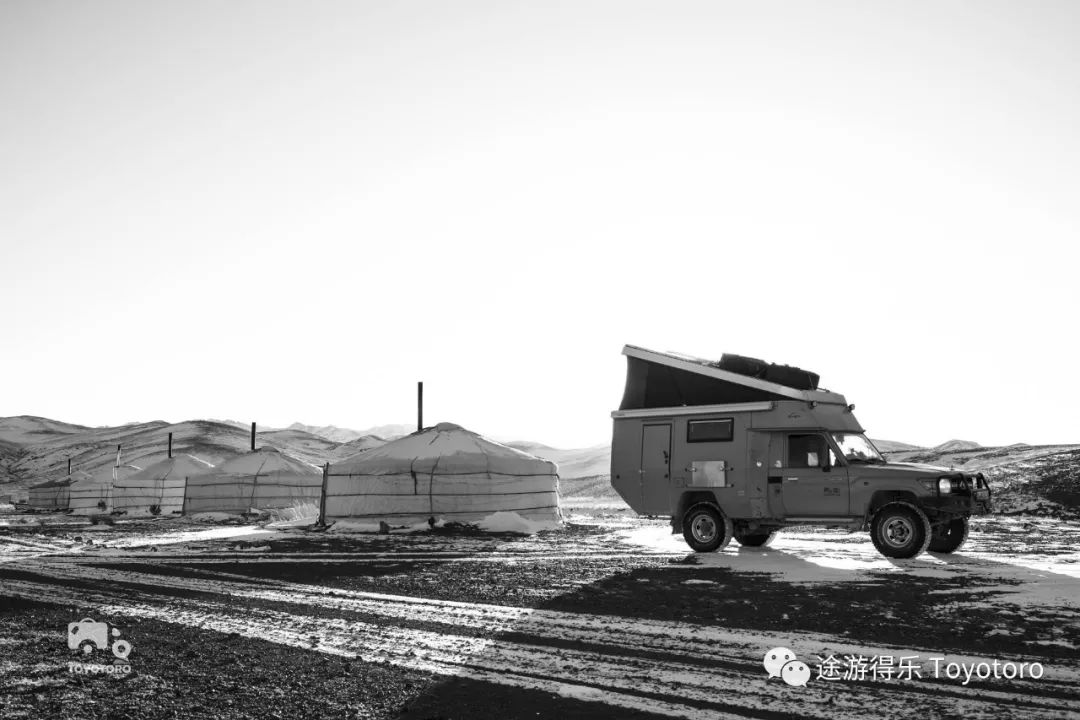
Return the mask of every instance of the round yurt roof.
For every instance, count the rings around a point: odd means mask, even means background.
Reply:
[[[441,423],[343,460],[331,466],[331,473],[374,475],[386,475],[408,473],[443,473],[447,474],[488,473],[507,475],[557,475],[557,467],[555,463],[506,446],[452,423]]]
[[[214,465],[190,454],[179,454],[152,464],[139,472],[128,477],[129,480],[144,480],[151,479],[158,480],[166,478],[183,477],[206,474],[214,470]]]
[[[68,486],[76,482],[82,481],[93,480],[92,476],[87,472],[80,470],[74,470],[71,474],[59,479],[45,482],[31,487],[30,489]]]
[[[93,481],[100,483],[111,483],[113,479],[113,472],[114,466],[110,465],[102,468],[95,472],[92,477]],[[123,479],[141,471],[141,467],[135,465],[123,464],[117,467],[117,479]]]
[[[213,469],[214,473],[244,475],[250,475],[276,473],[305,474],[318,474],[319,470],[311,465],[271,447],[265,447],[230,459]]]

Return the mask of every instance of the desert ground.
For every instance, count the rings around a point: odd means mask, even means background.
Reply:
[[[0,713],[6,718],[295,718],[830,718],[1055,718],[1080,717],[1080,522],[1057,518],[991,516],[974,522],[969,542],[956,553],[895,562],[878,555],[866,535],[824,530],[784,531],[765,549],[729,548],[707,556],[691,553],[664,521],[636,517],[615,500],[567,498],[564,528],[532,535],[482,534],[459,530],[358,534],[319,530],[304,523],[196,522],[181,518],[152,518],[95,525],[66,516],[0,527]],[[125,672],[72,672],[70,663],[86,659],[67,647],[67,626],[84,618],[108,622],[132,645]],[[790,685],[766,672],[762,658],[774,647],[788,648],[812,671],[806,686]],[[996,662],[1026,669],[1025,677],[977,677]],[[88,662],[113,663],[112,655],[99,649]],[[901,675],[889,663],[910,668]]]

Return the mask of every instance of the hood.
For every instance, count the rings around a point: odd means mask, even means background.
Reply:
[[[862,464],[850,465],[848,469],[857,473],[862,476],[893,476],[902,475],[912,477],[939,477],[946,474],[953,474],[960,472],[946,467],[925,464],[889,462],[885,464],[866,465]]]

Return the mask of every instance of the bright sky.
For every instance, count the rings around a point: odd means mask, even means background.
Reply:
[[[228,417],[273,426],[299,422],[357,427],[414,420],[416,380],[425,380],[427,422],[452,421],[491,435],[570,447],[606,442],[624,381],[623,343],[710,357],[729,351],[816,370],[824,386],[845,394],[871,436],[928,445],[959,437],[987,444],[1077,442],[1080,205],[1080,2],[1010,2],[589,2],[211,2],[6,0],[0,6],[0,300],[2,322],[0,415],[35,414],[85,424]]]

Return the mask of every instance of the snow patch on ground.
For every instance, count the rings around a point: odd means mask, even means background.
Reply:
[[[501,533],[506,532],[530,535],[546,530],[558,529],[559,524],[553,521],[545,522],[528,520],[515,512],[509,511],[499,511],[481,519],[476,524],[482,531]]]

